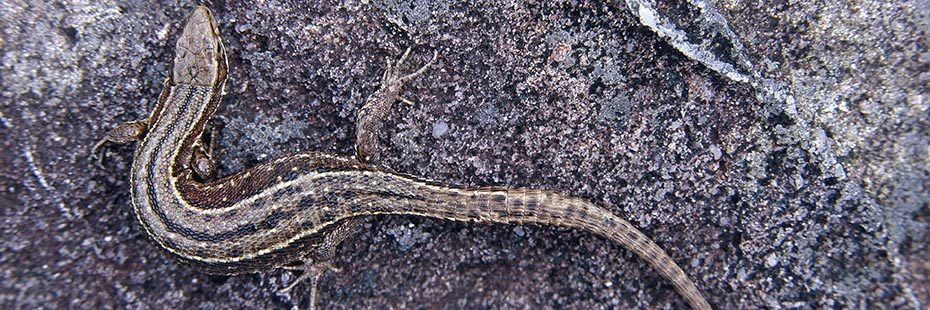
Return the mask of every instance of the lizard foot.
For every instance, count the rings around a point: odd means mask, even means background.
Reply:
[[[352,234],[363,220],[358,218],[353,218],[339,224],[329,233],[325,235],[323,241],[318,248],[296,264],[283,266],[281,268],[287,270],[298,271],[302,271],[302,274],[290,284],[279,292],[282,294],[288,294],[298,284],[309,279],[311,287],[311,292],[310,309],[315,308],[318,291],[319,279],[326,271],[331,270],[338,273],[342,269],[336,266],[331,263],[335,255],[336,247]]]
[[[399,100],[409,105],[413,105],[412,101],[402,98],[399,94],[405,84],[424,73],[438,58],[438,50],[435,50],[431,59],[417,70],[411,73],[405,75],[401,75],[400,69],[408,59],[413,47],[408,47],[394,66],[390,60],[387,61],[387,68],[382,77],[381,88],[388,90],[388,93],[393,95],[394,99]]]
[[[331,270],[335,272],[339,272],[342,270],[328,261],[315,261],[311,258],[307,258],[300,263],[300,265],[294,266],[282,266],[281,269],[296,271],[302,271],[302,274],[285,288],[279,291],[280,294],[288,294],[297,285],[309,279],[311,287],[310,305],[310,309],[315,309],[316,301],[318,293],[319,279],[326,271]]]

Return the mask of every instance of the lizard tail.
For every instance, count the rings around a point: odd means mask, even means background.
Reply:
[[[451,220],[479,222],[512,223],[526,223],[574,228],[597,234],[618,243],[638,256],[654,268],[673,285],[675,289],[693,309],[712,309],[695,285],[666,253],[649,238],[627,221],[599,206],[583,199],[566,196],[551,191],[528,189],[453,189],[445,188],[415,199],[410,199],[401,204],[413,209],[400,213],[417,214]]]

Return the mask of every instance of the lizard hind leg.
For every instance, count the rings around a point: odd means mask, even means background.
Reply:
[[[400,94],[405,84],[424,73],[438,58],[438,51],[434,51],[432,58],[425,64],[413,72],[405,75],[400,72],[401,68],[408,59],[413,47],[408,47],[396,64],[389,60],[387,62],[387,67],[383,75],[380,88],[368,98],[357,114],[356,141],[356,158],[367,163],[377,162],[380,151],[380,147],[377,135],[381,128],[381,124],[396,101],[400,101],[411,106],[414,102],[402,97]]]
[[[312,251],[294,265],[281,266],[282,269],[303,272],[297,278],[283,289],[278,292],[282,294],[289,294],[292,289],[304,281],[309,280],[311,288],[310,297],[310,308],[315,309],[318,294],[319,278],[327,271],[341,272],[340,268],[331,263],[334,258],[336,248],[357,229],[362,220],[357,218],[353,218],[338,224],[330,233],[326,234],[321,243]]]

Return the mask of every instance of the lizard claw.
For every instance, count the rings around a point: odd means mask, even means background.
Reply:
[[[92,148],[88,156],[88,160],[94,164],[97,168],[104,169],[103,163],[105,159],[105,152],[102,152],[102,147],[109,141],[105,139],[102,139],[96,143]]]

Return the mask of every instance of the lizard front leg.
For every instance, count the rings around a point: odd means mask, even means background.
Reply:
[[[216,146],[216,141],[219,135],[218,130],[216,125],[212,123],[207,123],[208,128],[202,136],[198,138],[192,146],[192,151],[190,161],[190,166],[199,180],[204,181],[211,179],[214,176],[216,168],[214,153]]]
[[[103,148],[107,143],[126,144],[141,140],[146,134],[148,127],[148,118],[147,118],[120,124],[107,132],[92,148],[90,154],[92,159],[96,156],[98,166],[103,166],[103,161],[105,160],[105,156]]]
[[[109,143],[118,144],[126,144],[142,140],[148,132],[148,128],[159,118],[169,94],[169,87],[172,83],[170,76],[163,84],[163,88],[150,115],[146,118],[131,121],[120,124],[108,131],[91,149],[89,156],[92,161],[96,157],[98,167],[103,167],[103,162],[105,159],[104,146]]]
[[[98,158],[97,165],[102,167],[105,159],[104,146],[109,143],[120,144],[126,144],[138,141],[143,139],[147,133],[150,123],[150,118],[143,119],[126,122],[118,125],[110,130],[92,147],[90,156]],[[190,166],[200,180],[207,180],[213,176],[215,169],[215,165],[213,159],[213,153],[217,132],[215,127],[211,125],[210,130],[209,141],[208,143],[202,135],[193,146],[190,160]]]

